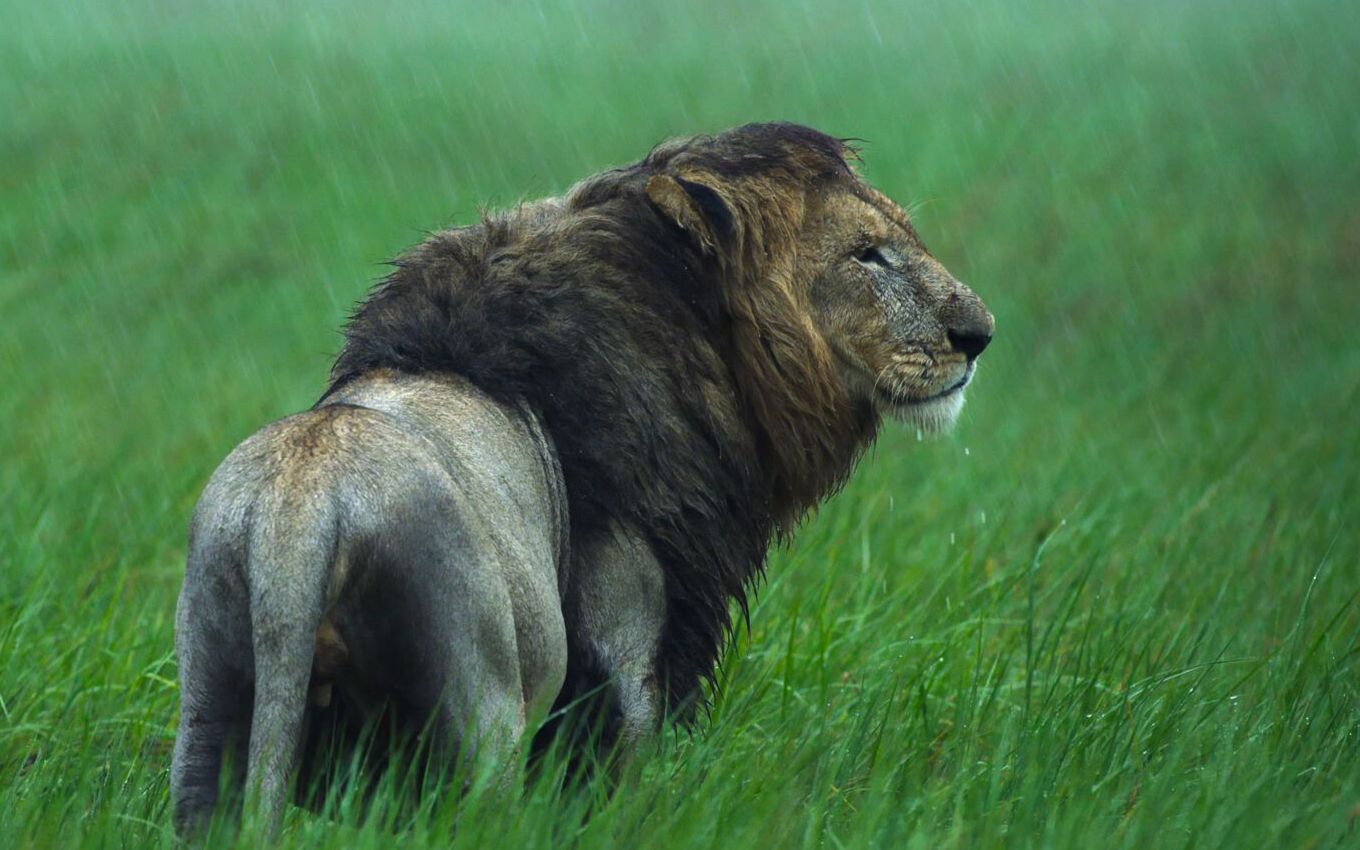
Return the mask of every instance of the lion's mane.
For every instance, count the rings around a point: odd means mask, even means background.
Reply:
[[[601,173],[578,184],[564,200],[532,205],[433,236],[395,261],[393,270],[354,311],[332,373],[329,393],[370,369],[458,373],[501,402],[526,402],[539,414],[556,447],[566,485],[573,542],[604,534],[616,523],[645,535],[666,572],[667,611],[658,670],[669,711],[687,717],[714,669],[731,623],[731,601],[743,609],[770,545],[843,480],[878,423],[871,407],[852,403],[833,368],[831,355],[791,285],[796,237],[806,195],[820,182],[848,172],[845,143],[810,129],[789,124],[766,124],[662,144],[636,165]],[[645,188],[650,177],[680,168],[700,182],[686,182],[705,208],[717,245],[697,240],[650,204]],[[572,645],[565,696],[593,688],[598,664]]]

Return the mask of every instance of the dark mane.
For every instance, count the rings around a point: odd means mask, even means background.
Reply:
[[[730,602],[746,605],[746,592],[761,571],[770,542],[843,481],[878,421],[870,409],[851,406],[820,339],[778,281],[797,230],[803,194],[818,181],[849,172],[845,143],[805,127],[771,123],[662,144],[636,165],[601,173],[578,184],[564,200],[542,202],[432,237],[395,261],[395,270],[359,305],[348,324],[327,394],[372,369],[458,373],[503,402],[525,401],[538,412],[558,451],[568,494],[573,541],[602,535],[615,523],[637,530],[650,541],[665,570],[668,607],[659,672],[670,710],[684,716],[713,671],[730,623]],[[703,250],[649,203],[644,188],[652,174],[679,167],[714,175],[734,187],[715,203],[733,213],[720,253]],[[591,663],[573,648],[568,689],[590,675]]]

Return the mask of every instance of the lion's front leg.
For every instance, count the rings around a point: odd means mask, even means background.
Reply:
[[[568,598],[568,621],[576,649],[586,655],[615,696],[618,715],[607,720],[605,744],[614,747],[614,756],[624,761],[657,731],[662,717],[661,693],[655,669],[666,611],[666,602],[663,571],[649,544],[638,535],[618,529],[606,539],[578,551]]]

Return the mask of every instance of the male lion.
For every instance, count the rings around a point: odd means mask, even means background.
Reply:
[[[191,831],[215,804],[225,747],[247,745],[246,771],[230,778],[275,823],[305,742],[304,721],[353,722],[383,703],[400,729],[423,730],[431,758],[500,761],[511,755],[529,719],[598,689],[606,692],[605,744],[634,746],[666,716],[689,717],[729,629],[731,602],[742,604],[771,544],[844,480],[885,413],[932,431],[952,423],[994,323],[983,303],[927,252],[902,209],[856,176],[847,144],[804,126],[765,123],[661,144],[639,163],[587,178],[564,195],[433,236],[405,255],[353,314],[325,396],[312,409],[267,426],[234,449],[209,481],[194,514],[176,629],[183,706],[171,773],[176,826]]]

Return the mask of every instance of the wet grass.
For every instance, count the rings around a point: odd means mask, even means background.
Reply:
[[[986,298],[1000,325],[956,434],[935,442],[890,430],[851,483],[773,562],[750,623],[729,652],[712,715],[692,736],[670,735],[606,803],[534,784],[519,798],[429,799],[401,839],[408,846],[463,846],[1326,847],[1360,842],[1360,342],[1360,15],[1345,3],[1085,4],[814,5],[583,4],[574,10],[249,4],[209,9],[157,3],[12,4],[0,39],[0,561],[0,847],[168,845],[167,771],[177,703],[171,632],[189,509],[217,460],[254,428],[315,400],[345,312],[393,254],[432,227],[469,220],[478,209],[560,190],[582,174],[637,157],[661,136],[781,117],[864,138],[868,175],[910,205],[934,253]],[[390,846],[393,835],[343,800],[339,822],[292,814],[285,846]]]

